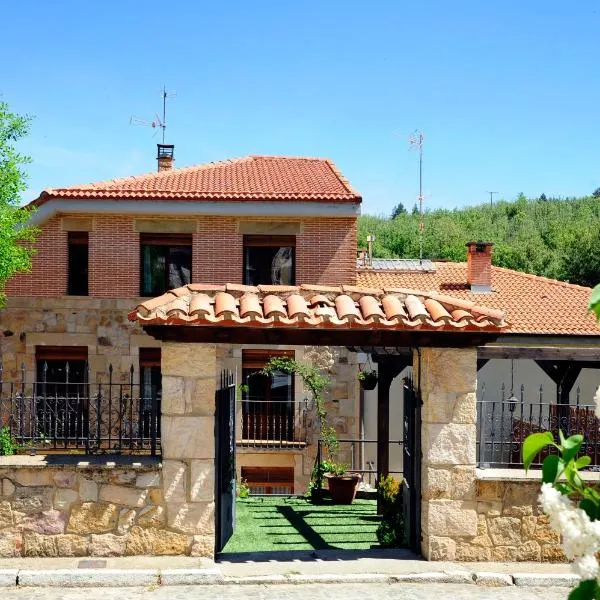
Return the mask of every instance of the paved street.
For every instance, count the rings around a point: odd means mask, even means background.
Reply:
[[[275,585],[271,586],[239,585],[182,586],[158,587],[153,589],[131,588],[102,588],[88,589],[42,588],[3,588],[1,592],[2,600],[81,600],[82,596],[89,600],[97,600],[111,598],[142,600],[228,600],[302,600],[327,598],[329,600],[428,600],[438,597],[448,600],[542,600],[565,600],[568,594],[568,588],[534,588],[514,587],[489,588],[473,585],[447,584],[396,584],[392,585],[380,584],[329,584],[327,585]]]

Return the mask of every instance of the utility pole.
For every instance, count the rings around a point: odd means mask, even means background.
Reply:
[[[490,206],[493,206],[493,196],[494,194],[498,194],[500,192],[494,191],[487,191],[489,192],[485,192],[490,194]]]
[[[423,200],[422,179],[423,169],[422,171],[423,163],[423,143],[424,137],[422,131],[416,130],[409,138],[409,144],[411,149],[416,149],[419,153],[419,193],[418,197],[420,218],[419,229],[420,234],[419,239],[419,258],[421,264],[423,260],[423,237],[424,233],[423,212]]]

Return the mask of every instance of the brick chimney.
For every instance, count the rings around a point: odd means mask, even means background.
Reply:
[[[174,145],[170,144],[157,144],[157,151],[158,171],[160,172],[170,170],[173,168],[174,156]]]
[[[466,244],[467,248],[467,282],[470,286],[473,293],[489,293],[492,291],[491,278],[491,263],[493,244],[492,242],[470,242]]]

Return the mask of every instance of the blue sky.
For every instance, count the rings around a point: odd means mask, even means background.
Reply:
[[[0,96],[13,110],[34,116],[31,134],[20,147],[32,157],[27,201],[44,188],[111,178],[155,170],[155,139],[150,128],[129,126],[130,115],[151,119],[161,106],[159,90],[164,83],[178,94],[169,104],[167,142],[175,143],[177,167],[252,154],[325,156],[333,159],[364,197],[364,213],[388,213],[399,200],[410,207],[417,196],[417,156],[408,149],[407,137],[418,127],[425,133],[424,184],[427,208],[452,207],[485,202],[491,189],[508,199],[518,194],[570,196],[588,194],[600,185],[600,4],[595,0],[572,2],[552,0],[371,2],[349,0],[224,2],[192,1],[22,1],[3,4],[3,62],[0,74]]]

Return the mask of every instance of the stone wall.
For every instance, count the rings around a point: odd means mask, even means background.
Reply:
[[[39,556],[111,556],[134,555],[201,555],[212,556],[213,546],[207,546],[203,536],[195,536],[184,526],[168,519],[161,465],[156,461],[145,460],[140,462],[122,460],[117,464],[106,462],[69,462],[69,457],[17,457],[0,457],[0,557]],[[57,459],[69,464],[54,464]]]
[[[107,299],[74,297],[52,298],[9,298],[0,312],[0,360],[3,364],[5,381],[21,381],[21,365],[25,366],[28,381],[34,380],[36,346],[87,346],[90,381],[107,383],[109,365],[113,365],[113,382],[128,382],[130,375],[130,367],[134,366],[134,382],[139,382],[139,347],[158,347],[161,343],[145,333],[139,325],[128,321],[127,314],[141,299]]]

